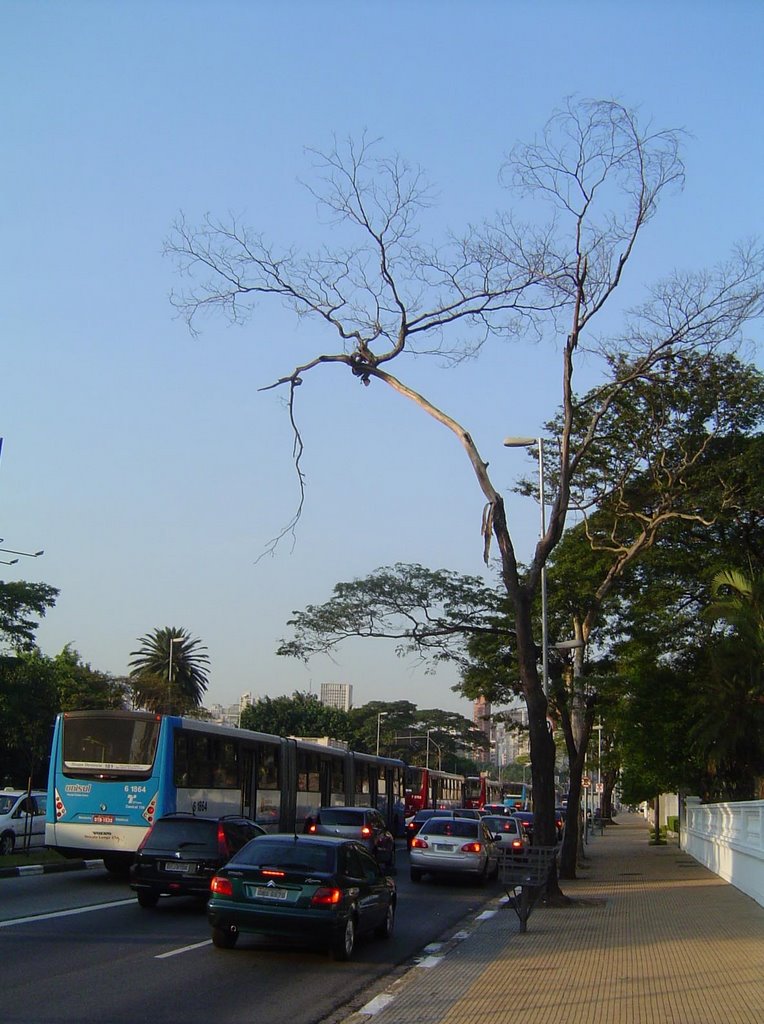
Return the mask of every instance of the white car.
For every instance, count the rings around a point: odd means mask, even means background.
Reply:
[[[423,874],[465,874],[481,880],[497,877],[499,867],[497,841],[480,819],[454,817],[433,817],[425,821],[418,833],[411,839],[410,856],[410,877],[413,882],[419,882]]]
[[[42,847],[45,843],[46,802],[47,792],[34,790],[29,794],[25,791],[8,788],[0,790],[0,855],[12,854],[15,848],[26,849],[28,845],[34,847]]]
[[[529,847],[530,843],[520,820],[513,816],[491,815],[483,818],[483,823],[497,840],[499,850],[506,855],[524,856]]]

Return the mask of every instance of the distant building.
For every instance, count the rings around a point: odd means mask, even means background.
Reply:
[[[476,729],[482,732],[489,738],[491,734],[491,703],[484,697],[480,697],[473,702],[473,723]]]
[[[241,716],[245,708],[253,704],[253,698],[251,693],[245,693],[240,696],[238,703],[227,706],[216,704],[210,706],[209,711],[212,719],[215,723],[239,726],[241,722]]]
[[[492,732],[491,719],[491,703],[484,697],[480,697],[473,702],[473,722],[474,728],[485,736],[485,743],[474,746],[473,755],[478,762],[488,763],[491,759],[491,736]]]
[[[348,712],[352,706],[352,698],[353,688],[352,684],[344,683],[322,683],[320,689],[320,700],[322,704],[340,709]]]

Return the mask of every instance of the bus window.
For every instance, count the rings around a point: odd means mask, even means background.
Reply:
[[[371,782],[369,774],[370,766],[366,763],[356,759],[355,768],[355,802],[356,806],[371,806]]]
[[[65,715],[63,720],[62,769],[65,775],[79,777],[85,775],[134,776],[139,775],[148,776],[153,768],[159,734],[160,722],[157,716],[116,717],[105,714],[80,717],[76,715]]]
[[[316,812],[321,804],[320,765],[319,755],[311,751],[297,750],[297,787],[296,820],[299,824]]]
[[[345,778],[344,759],[335,758],[331,760],[330,802],[332,806],[343,806],[346,802],[345,789],[346,791]]]
[[[281,798],[279,774],[278,747],[262,746],[257,749],[257,785],[255,815],[256,822],[271,831],[278,830],[281,810]]]

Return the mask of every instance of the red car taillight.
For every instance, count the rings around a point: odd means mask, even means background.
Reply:
[[[461,852],[478,854],[482,852],[483,846],[481,842],[473,842],[465,844],[461,847]]]
[[[367,825],[361,826],[361,835],[366,838],[372,835],[372,828]]]
[[[428,845],[425,840],[417,836],[412,839],[411,845],[412,849],[427,849]]]
[[[224,827],[222,823],[218,821],[217,832],[217,841],[220,858],[226,860],[230,859],[231,853]]]
[[[523,849],[523,845],[522,840],[516,839],[511,841],[511,847],[514,849]]]
[[[319,887],[315,892],[311,900],[311,906],[331,906],[339,904],[342,900],[343,894],[342,890],[337,888],[323,887]]]
[[[315,823],[311,823],[308,827],[307,831],[311,834],[315,834],[317,831],[317,826]]]
[[[219,876],[214,876],[211,881],[210,885],[210,889],[213,894],[220,896],[229,897],[233,897],[233,890],[231,881],[229,879]]]

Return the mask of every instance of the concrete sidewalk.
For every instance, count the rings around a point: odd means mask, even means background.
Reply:
[[[650,847],[647,825],[640,816],[626,814],[587,844],[587,864],[576,881],[562,883],[563,891],[577,902],[568,909],[534,908],[525,934],[520,933],[516,913],[505,903],[493,904],[474,926],[457,935],[346,1020],[347,1024],[648,1024],[762,1024],[764,1020],[764,908],[698,864],[675,845]]]

